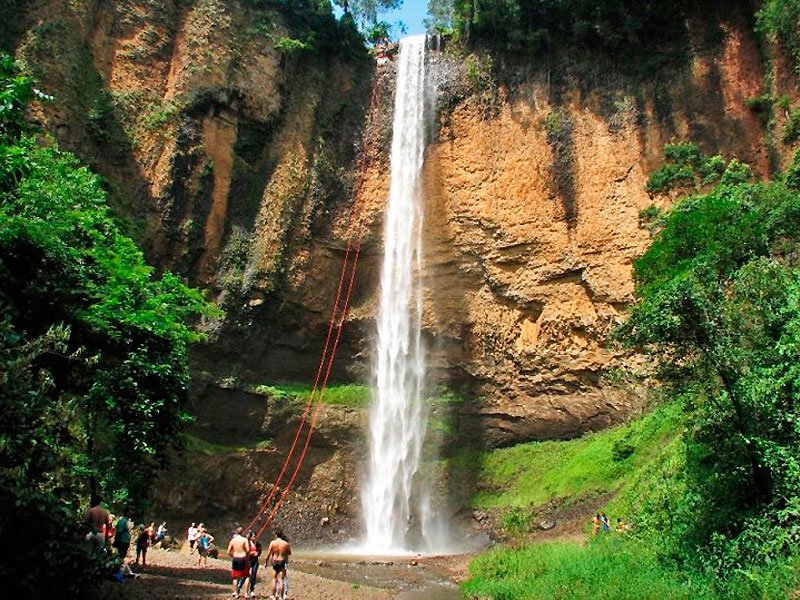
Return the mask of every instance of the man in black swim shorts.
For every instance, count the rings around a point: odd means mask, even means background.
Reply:
[[[283,532],[280,529],[276,531],[275,538],[269,545],[266,561],[266,565],[271,565],[274,570],[271,590],[272,596],[274,599],[286,598],[285,580],[286,574],[286,566],[288,558],[291,554],[291,549],[289,544],[285,539]]]

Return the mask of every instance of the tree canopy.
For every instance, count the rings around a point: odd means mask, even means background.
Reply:
[[[681,526],[673,532],[688,557],[715,571],[723,581],[741,569],[752,569],[790,555],[800,540],[800,267],[796,250],[800,234],[800,195],[783,182],[749,183],[750,172],[737,162],[701,156],[695,146],[669,146],[667,164],[650,178],[650,189],[666,191],[670,184],[692,185],[696,191],[658,219],[659,229],[649,250],[635,263],[636,304],[619,334],[627,343],[658,358],[661,378],[674,395],[682,398],[687,419],[686,495],[674,499],[664,518]],[[659,527],[661,536],[674,527],[664,522]]]
[[[29,589],[23,573],[37,576],[36,586],[62,591],[66,586],[58,573],[89,560],[81,545],[80,516],[92,497],[102,496],[119,509],[134,510],[147,500],[148,483],[186,417],[183,411],[188,386],[187,346],[199,337],[189,323],[200,315],[213,315],[213,307],[169,272],[157,277],[131,239],[125,236],[110,212],[101,179],[48,139],[41,143],[25,126],[24,107],[36,94],[31,80],[20,73],[11,57],[0,58],[0,281],[0,402],[0,531],[12,532],[25,522],[26,545],[6,544],[0,552],[1,579]],[[53,580],[20,565],[44,563],[56,575]],[[82,583],[80,568],[69,585]]]

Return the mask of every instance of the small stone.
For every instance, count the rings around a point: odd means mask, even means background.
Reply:
[[[556,524],[555,521],[551,520],[544,520],[539,523],[539,528],[544,531],[546,531],[550,530],[554,528]]]
[[[478,522],[482,522],[488,519],[488,514],[485,512],[475,510],[477,511],[473,511],[473,518]]]
[[[323,527],[327,525],[329,525],[330,521],[329,517],[325,516],[320,521],[320,526]]]

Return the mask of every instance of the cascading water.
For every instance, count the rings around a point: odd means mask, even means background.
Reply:
[[[396,89],[391,156],[391,186],[385,218],[384,252],[378,320],[378,337],[374,368],[375,385],[370,412],[370,452],[367,479],[361,494],[366,523],[366,550],[383,553],[406,550],[406,535],[411,515],[412,484],[419,465],[427,419],[422,400],[425,371],[425,354],[421,338],[422,288],[419,278],[422,258],[422,210],[420,179],[431,107],[426,72],[426,36],[414,36],[401,39]]]

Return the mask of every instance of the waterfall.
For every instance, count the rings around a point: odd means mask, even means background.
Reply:
[[[425,355],[421,337],[422,289],[420,278],[422,258],[422,204],[420,180],[431,106],[426,74],[426,36],[413,36],[401,40],[397,76],[391,154],[391,179],[389,199],[386,211],[380,301],[377,319],[377,346],[374,358],[374,387],[369,419],[369,458],[367,478],[362,490],[362,502],[366,524],[366,548],[382,553],[407,549],[406,535],[412,514],[413,481],[419,465],[428,417],[423,406],[423,387],[426,368]]]

